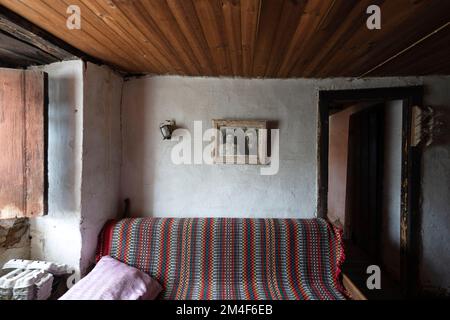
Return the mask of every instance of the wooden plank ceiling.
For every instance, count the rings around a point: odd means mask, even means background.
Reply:
[[[74,47],[121,70],[132,73],[171,74],[201,76],[233,76],[283,78],[294,77],[378,76],[401,75],[450,74],[450,1],[444,0],[208,0],[0,0],[1,4]],[[382,30],[368,30],[366,26],[367,7],[373,4],[380,5],[382,14]],[[81,10],[81,30],[66,29],[67,9],[69,5],[78,5]]]

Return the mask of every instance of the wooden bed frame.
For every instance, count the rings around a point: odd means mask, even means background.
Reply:
[[[342,279],[344,287],[351,296],[352,300],[367,300],[367,299],[364,295],[352,281],[347,275],[343,273],[342,275]]]

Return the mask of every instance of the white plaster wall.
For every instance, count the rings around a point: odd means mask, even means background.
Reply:
[[[49,139],[48,162],[49,184],[49,215],[31,220],[31,258],[66,263],[82,275],[94,261],[98,233],[106,221],[117,216],[119,199],[121,148],[120,121],[120,109],[122,85],[122,78],[105,67],[100,67],[90,63],[85,64],[80,60],[50,64],[39,68],[49,74]]]
[[[50,101],[49,114],[49,216],[31,219],[31,256],[35,259],[45,259],[69,264],[84,271],[92,260],[98,230],[105,220],[116,215],[117,201],[126,197],[131,198],[132,210],[136,215],[175,216],[308,217],[315,217],[317,202],[317,152],[318,90],[404,86],[425,84],[427,89],[425,101],[448,112],[450,105],[450,77],[402,78],[383,78],[359,80],[341,79],[309,80],[300,79],[284,80],[255,80],[169,77],[149,77],[127,81],[124,85],[122,112],[122,135],[123,143],[120,199],[114,199],[117,188],[117,145],[118,117],[117,107],[119,80],[105,71],[89,65],[85,76],[82,61],[69,61],[42,67],[49,75]],[[175,142],[162,142],[158,127],[160,121],[175,118],[181,127],[192,130],[193,120],[202,120],[204,129],[209,128],[212,118],[266,119],[275,121],[280,131],[280,172],[274,176],[260,176],[258,167],[238,166],[211,166],[207,165],[175,166],[170,162],[170,152]],[[448,244],[450,204],[448,198],[450,187],[450,142],[447,138],[425,151],[423,165],[423,255],[420,268],[422,281],[428,286],[448,290],[450,284]],[[90,122],[85,125],[87,131],[83,133],[83,119]],[[111,97],[111,103],[101,103]],[[96,181],[100,191],[95,190]],[[88,141],[83,148],[83,139]]]
[[[423,285],[434,293],[450,295],[450,274],[449,270],[450,260],[450,145],[450,77],[432,77],[427,79],[426,83],[431,85],[426,87],[425,102],[434,107],[441,113],[441,119],[444,123],[441,136],[434,145],[426,149],[423,156],[422,173],[422,213],[421,217],[422,233],[422,256],[420,265],[421,281]]]
[[[450,77],[423,77],[307,80],[303,79],[280,80],[196,78],[168,76],[136,78],[124,83],[122,112],[123,116],[123,158],[121,188],[122,198],[130,197],[133,215],[168,216],[183,216],[287,217],[306,218],[315,216],[317,209],[317,154],[318,90],[329,90],[424,85],[426,89],[425,103],[436,106],[445,111],[448,124],[450,103]],[[280,172],[274,176],[260,176],[257,167],[205,165],[177,166],[171,163],[170,152],[175,142],[162,141],[158,127],[160,122],[167,119],[175,119],[180,126],[193,132],[193,120],[202,120],[204,129],[209,128],[212,118],[265,119],[276,121],[280,131]],[[420,265],[422,283],[432,288],[440,287],[443,293],[450,291],[450,274],[447,269],[450,262],[448,234],[450,234],[450,143],[448,129],[444,139],[434,146],[425,150],[423,160],[423,212],[422,219],[423,255]]]
[[[384,265],[399,282],[400,278],[400,222],[401,200],[401,174],[402,152],[402,110],[403,104],[401,100],[387,102],[385,107],[384,128],[384,167],[383,188],[382,195],[383,199],[382,208],[382,226],[381,230],[382,260]]]
[[[48,205],[49,212],[47,216],[30,219],[31,255],[31,259],[42,259],[67,264],[78,270],[80,262],[81,240],[80,228],[81,210],[81,188],[83,127],[83,61],[65,61],[38,68],[48,73],[49,79],[49,97],[48,168],[49,182]]]
[[[392,78],[361,80],[338,79],[316,80],[295,79],[291,80],[252,80],[161,76],[136,79],[125,82],[123,102],[123,140],[122,197],[130,197],[132,212],[137,215],[177,216],[291,217],[304,218],[315,217],[317,209],[317,174],[318,90],[402,86],[423,83],[420,78]],[[211,128],[211,120],[216,118],[255,119],[273,120],[280,131],[280,169],[278,174],[273,176],[260,176],[258,167],[248,166],[202,165],[176,165],[171,162],[171,149],[177,143],[163,141],[158,128],[159,123],[166,119],[175,119],[178,125],[193,132],[193,120],[202,120],[204,129]]]
[[[121,155],[120,110],[123,79],[106,67],[100,67],[91,63],[87,63],[84,80],[83,162],[82,185],[82,205],[81,234],[82,240],[81,263],[81,271],[82,275],[94,262],[98,234],[107,220],[118,216],[120,205],[120,169]]]

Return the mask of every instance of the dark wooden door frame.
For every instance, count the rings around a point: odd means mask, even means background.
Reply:
[[[345,105],[361,102],[399,100],[403,101],[402,130],[402,152],[401,185],[400,257],[402,290],[409,296],[415,296],[418,292],[418,252],[420,241],[420,182],[421,154],[417,148],[411,146],[411,134],[412,106],[421,106],[423,105],[424,86],[405,87],[325,91],[319,91],[318,164],[318,216],[327,219],[328,175],[329,129],[329,114],[343,109]]]

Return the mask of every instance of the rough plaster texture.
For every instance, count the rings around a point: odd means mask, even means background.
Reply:
[[[425,102],[446,112],[448,118],[450,103],[450,77],[424,77],[308,80],[304,79],[281,80],[192,78],[182,77],[162,76],[135,79],[125,82],[122,107],[123,119],[123,160],[121,186],[122,198],[130,197],[133,215],[183,216],[286,217],[304,218],[315,217],[317,209],[317,172],[318,90],[330,90],[425,85],[426,89]],[[260,176],[258,168],[247,166],[199,165],[173,165],[170,158],[172,148],[177,142],[162,141],[158,126],[165,119],[175,119],[180,127],[193,131],[193,120],[203,120],[203,129],[210,128],[213,118],[262,119],[272,120],[280,130],[280,172],[274,176]],[[450,264],[450,250],[448,238],[450,225],[450,144],[448,130],[444,138],[434,146],[425,150],[423,160],[423,206],[422,225],[423,251],[420,268],[422,282],[431,288],[439,287],[448,292],[450,284],[450,274],[447,269]]]
[[[401,201],[401,176],[402,142],[402,109],[403,105],[402,101],[390,101],[385,105],[384,126],[384,159],[383,164],[384,172],[382,198],[383,196],[382,211],[382,225],[381,232],[382,260],[384,265],[391,274],[400,282],[400,223]]]
[[[396,86],[422,83],[418,78],[399,79],[395,78],[360,80],[337,79],[331,80],[259,80],[168,77],[146,77],[125,82],[123,102],[123,132],[124,142],[122,182],[122,197],[130,197],[132,212],[138,215],[173,216],[229,216],[252,217],[286,217],[307,218],[316,216],[317,196],[317,170],[318,90]],[[188,129],[192,133],[194,120],[202,120],[204,130],[211,127],[211,120],[222,118],[247,119],[266,119],[274,122],[275,126],[280,129],[280,169],[278,174],[273,176],[260,176],[258,167],[248,166],[208,165],[176,165],[171,162],[171,149],[177,142],[162,141],[158,126],[164,119],[175,119],[180,127]]]
[[[436,139],[434,145],[426,149],[423,156],[422,173],[422,213],[421,217],[422,243],[422,254],[420,266],[421,281],[424,287],[436,293],[450,295],[450,221],[450,77],[433,77],[426,89],[425,102],[441,113],[441,119],[444,123],[440,137]]]
[[[425,84],[426,88],[426,102],[445,111],[448,123],[450,103],[450,77],[349,79],[303,80],[255,80],[167,77],[148,77],[127,81],[124,86],[122,110],[122,136],[123,142],[121,182],[121,198],[131,197],[132,211],[138,215],[181,216],[315,217],[317,202],[317,152],[318,90],[329,90],[402,86]],[[116,143],[117,118],[121,116],[114,103],[118,97],[119,81],[106,70],[89,65],[86,73],[81,60],[51,64],[43,68],[49,75],[50,102],[49,113],[49,216],[31,219],[31,257],[70,264],[77,269],[86,270],[91,260],[97,232],[107,218],[115,216],[117,179]],[[202,120],[204,129],[209,128],[212,118],[268,119],[274,121],[275,127],[280,128],[280,172],[274,176],[259,176],[259,168],[247,166],[173,165],[170,160],[170,152],[175,143],[162,140],[157,126],[165,119],[176,119],[179,126],[192,130],[194,120]],[[448,267],[450,260],[448,238],[450,223],[450,144],[448,130],[438,142],[424,152],[423,162],[422,223],[423,251],[420,266],[422,282],[429,288],[440,287],[442,292],[448,292],[450,285]],[[113,99],[111,103],[102,104],[102,99]],[[83,120],[90,122],[85,124],[86,132],[83,131]],[[99,190],[94,189],[97,180]]]
[[[81,232],[82,238],[81,265],[81,273],[84,274],[89,266],[94,263],[94,259],[98,234],[107,220],[115,217],[119,214],[120,200],[119,194],[120,190],[121,140],[120,127],[120,110],[123,79],[105,67],[101,67],[88,63],[85,73],[84,82],[83,157],[82,190],[81,204],[82,210]]]
[[[30,255],[29,223],[28,219],[9,219],[5,220],[0,220],[0,270],[2,265],[11,259],[15,258],[24,259],[28,259]]]
[[[49,81],[48,85],[49,91],[48,173],[49,177],[48,206],[48,216],[31,219],[31,258],[40,259],[68,264],[78,271],[80,262],[81,242],[80,226],[81,212],[82,145],[83,139],[83,61],[68,61],[40,67],[40,69],[48,73]]]
[[[68,264],[83,275],[93,260],[98,233],[106,220],[117,215],[117,203],[119,199],[120,161],[120,109],[122,78],[118,76],[108,69],[80,61],[68,61],[49,65],[41,68],[49,74],[49,142],[48,161],[49,183],[49,215],[31,220],[31,258]]]

